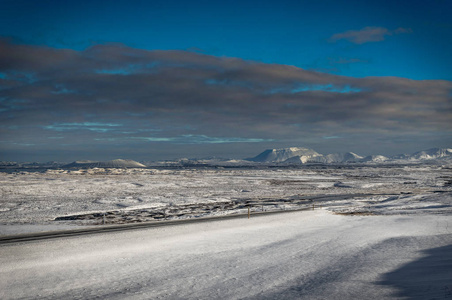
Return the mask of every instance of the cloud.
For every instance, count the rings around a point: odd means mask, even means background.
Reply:
[[[384,41],[385,37],[397,34],[410,33],[413,31],[409,28],[398,28],[394,30],[389,30],[383,27],[366,27],[359,30],[351,30],[344,32],[335,34],[329,38],[329,42],[336,42],[340,40],[346,40],[355,44],[362,44],[370,42],[375,42]]]
[[[170,143],[185,146],[240,144],[240,148],[249,149],[248,143],[265,147],[276,145],[314,145],[318,141],[364,143],[378,147],[382,140],[393,140],[397,137],[406,136],[413,140],[450,140],[452,112],[452,82],[443,80],[428,80],[420,81],[394,77],[377,77],[355,78],[317,72],[286,65],[267,64],[226,57],[218,57],[186,51],[149,51],[118,45],[97,45],[82,51],[13,44],[7,41],[0,41],[0,136],[10,148],[15,143],[34,144],[45,149],[55,149],[64,144],[76,149],[86,147],[100,151],[112,151],[111,143],[116,143],[114,148],[130,151],[157,145]]]
[[[130,137],[130,139],[143,141],[150,142],[171,142],[177,144],[213,144],[236,143],[254,143],[274,141],[271,139],[261,139],[251,138],[229,137],[211,137],[204,135],[198,135],[188,134],[180,136],[172,137]]]
[[[119,127],[122,125],[118,124],[105,123],[91,122],[85,122],[81,123],[55,123],[51,125],[43,126],[44,129],[52,130],[57,131],[63,131],[84,130],[88,130],[98,132],[106,132],[110,131],[114,129],[114,127]]]

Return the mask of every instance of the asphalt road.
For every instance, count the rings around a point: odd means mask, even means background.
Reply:
[[[147,228],[166,226],[172,226],[203,222],[208,222],[238,218],[247,218],[249,214],[235,214],[223,216],[191,218],[190,219],[168,220],[154,221],[148,222],[111,225],[97,225],[99,226],[80,229],[56,231],[44,232],[3,236],[0,236],[0,245],[5,244],[43,240],[59,238],[64,238],[92,234],[114,232]],[[339,195],[318,195],[305,197],[306,200],[310,200],[317,205],[322,202],[326,201],[347,199],[355,197],[366,197],[374,194],[351,194]],[[251,212],[251,217],[256,217],[270,214],[287,213],[297,211],[310,210],[313,208],[310,203],[309,205],[298,209],[273,211],[255,212]]]
[[[0,236],[0,245],[14,243],[53,239],[80,236],[90,234],[105,233],[123,231],[166,226],[172,226],[188,224],[192,223],[209,222],[239,218],[247,218],[249,214],[235,214],[233,215],[211,217],[205,217],[177,220],[168,220],[116,225],[99,225],[96,227],[91,227],[82,229],[41,232],[36,233]],[[255,212],[251,213],[250,218],[252,218],[272,214],[288,213],[297,211],[310,210],[313,208],[311,207],[307,208],[305,207],[300,209],[262,212]]]

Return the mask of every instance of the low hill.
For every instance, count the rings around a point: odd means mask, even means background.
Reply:
[[[138,162],[132,160],[116,159],[115,160],[105,161],[76,161],[62,167],[65,168],[145,168],[146,166]]]

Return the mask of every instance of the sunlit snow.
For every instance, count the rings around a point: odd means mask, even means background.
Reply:
[[[448,164],[402,164],[398,165],[326,165],[265,167],[207,168],[131,168],[49,169],[43,172],[22,170],[0,173],[0,231],[2,235],[70,228],[108,226],[112,224],[143,222],[162,222],[173,219],[185,219],[243,213],[250,207],[251,217],[188,224],[121,232],[0,245],[0,298],[5,299],[85,299],[89,298],[120,299],[382,299],[400,298],[421,299],[452,297],[452,289],[452,225],[449,220],[452,213],[452,171]],[[265,215],[260,212],[283,210],[284,214]]]

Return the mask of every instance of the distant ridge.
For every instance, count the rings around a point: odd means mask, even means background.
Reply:
[[[308,148],[294,147],[289,148],[273,149],[268,149],[263,152],[255,157],[249,159],[250,161],[261,162],[283,162],[289,159],[296,157],[303,163],[315,157],[321,156],[322,155],[313,150]]]
[[[352,152],[349,152],[345,153],[338,153],[323,155],[320,156],[315,158],[312,162],[328,163],[349,162],[355,162],[359,161],[363,159],[363,157],[356,154]]]
[[[388,160],[389,160],[389,158],[382,155],[370,155],[365,157],[360,161],[365,162],[384,162]],[[397,158],[392,158],[395,159]]]
[[[145,168],[146,166],[138,162],[132,160],[116,159],[115,160],[105,161],[76,161],[69,164],[63,166],[63,168]]]
[[[313,149],[297,147],[289,147],[291,148],[268,149],[253,158],[247,159],[250,161],[265,163],[282,163],[293,164],[316,163],[387,163],[394,163],[413,162],[430,160],[447,161],[452,160],[452,149],[448,148],[433,148],[417,152],[410,155],[406,154],[401,154],[390,157],[388,157],[381,155],[372,155],[364,157],[352,152],[327,154],[326,155],[320,154]]]
[[[411,158],[416,159],[435,159],[445,157],[452,156],[452,149],[447,148],[441,149],[443,148],[431,148],[431,149],[420,151],[415,153],[411,155]]]

